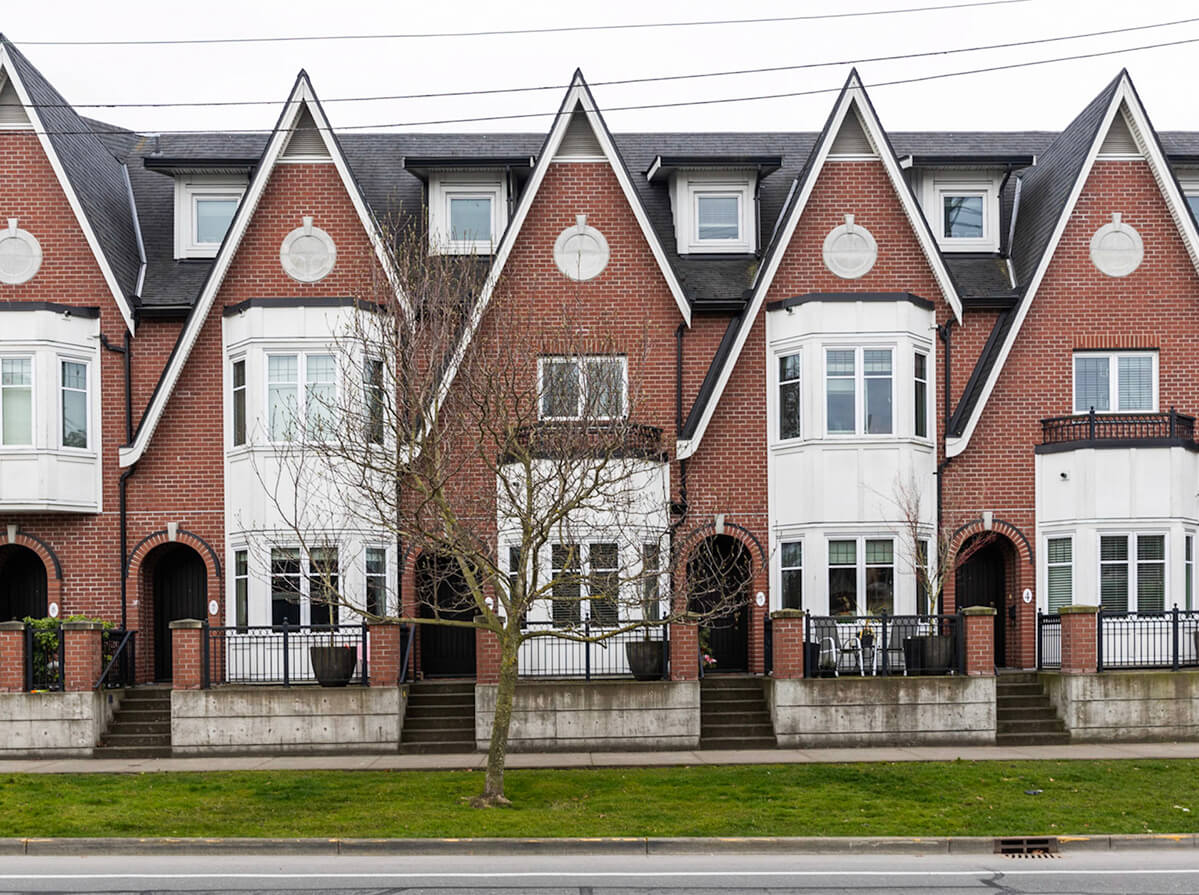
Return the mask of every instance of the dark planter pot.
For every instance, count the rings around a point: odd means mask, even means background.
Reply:
[[[908,675],[924,674],[924,658],[926,637],[911,637],[904,640],[903,645],[905,668]]]
[[[931,635],[924,638],[923,650],[924,654],[924,674],[944,674],[948,673],[953,664],[953,654],[954,640],[951,636],[937,635]]]
[[[630,641],[625,644],[626,657],[631,671],[636,680],[643,681],[658,680],[662,679],[664,673],[663,662],[663,645],[661,641]]]
[[[310,657],[314,673],[319,683],[326,687],[343,687],[349,684],[357,664],[357,648],[353,646],[310,646]]]

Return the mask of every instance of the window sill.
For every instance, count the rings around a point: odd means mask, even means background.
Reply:
[[[877,435],[855,436],[828,436],[815,438],[779,440],[772,441],[769,446],[772,452],[779,454],[799,453],[807,449],[816,448],[850,449],[864,447],[876,447],[890,445],[908,445],[931,453],[934,449],[934,442],[928,439],[911,436]]]

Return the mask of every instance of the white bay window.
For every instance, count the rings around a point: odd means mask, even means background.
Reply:
[[[826,352],[826,428],[829,435],[880,435],[893,433],[893,351],[889,348],[828,348]]]
[[[0,359],[0,443],[4,446],[31,446],[33,442],[33,390],[32,357],[6,357]]]

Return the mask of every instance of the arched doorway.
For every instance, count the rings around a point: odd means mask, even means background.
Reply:
[[[749,594],[752,583],[752,560],[749,551],[741,541],[729,535],[716,535],[704,539],[692,551],[687,564],[688,604],[690,611],[716,614],[701,626],[701,634],[716,661],[710,672],[746,672],[749,668]]]
[[[1012,549],[1010,544],[1001,536],[990,531],[974,535],[965,541],[958,552],[958,563],[955,573],[955,602],[958,609],[976,606],[989,606],[996,610],[994,630],[994,655],[997,666],[1006,664],[1006,645],[1007,615],[1006,603],[1007,583],[1007,570]]]
[[[26,617],[42,618],[48,615],[47,595],[47,572],[41,557],[31,549],[18,544],[8,544],[0,547],[0,621],[20,620]]]
[[[182,619],[207,619],[207,570],[201,555],[190,546],[180,543],[168,543],[154,548],[147,556],[143,566],[150,588],[154,637],[154,675],[156,680],[168,680],[172,678],[171,622]]]
[[[425,554],[418,558],[415,568],[415,579],[420,618],[439,618],[456,621],[470,621],[479,613],[456,561],[449,557]],[[431,624],[421,624],[420,629],[420,664],[423,677],[473,677],[476,671],[475,632],[474,627]]]

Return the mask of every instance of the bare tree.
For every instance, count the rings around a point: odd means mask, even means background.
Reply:
[[[391,264],[342,316],[333,341],[341,387],[305,394],[303,411],[261,423],[285,434],[284,445],[258,463],[258,478],[271,497],[273,522],[255,526],[265,537],[299,544],[304,553],[325,556],[351,531],[386,537],[422,560],[416,594],[369,605],[324,564],[320,600],[375,618],[485,630],[499,641],[500,667],[485,784],[477,805],[505,804],[504,773],[519,664],[537,642],[553,641],[558,647],[648,636],[688,613],[690,622],[720,619],[747,599],[747,587],[732,581],[726,557],[692,552],[685,576],[671,541],[670,446],[652,425],[648,384],[655,364],[669,371],[674,358],[653,357],[645,310],[631,305],[617,326],[601,326],[588,306],[597,287],[580,283],[568,300],[541,304],[537,296],[495,281],[479,259],[429,253],[426,233],[410,225],[393,227]],[[686,577],[688,590],[706,598],[689,601],[681,589]]]

